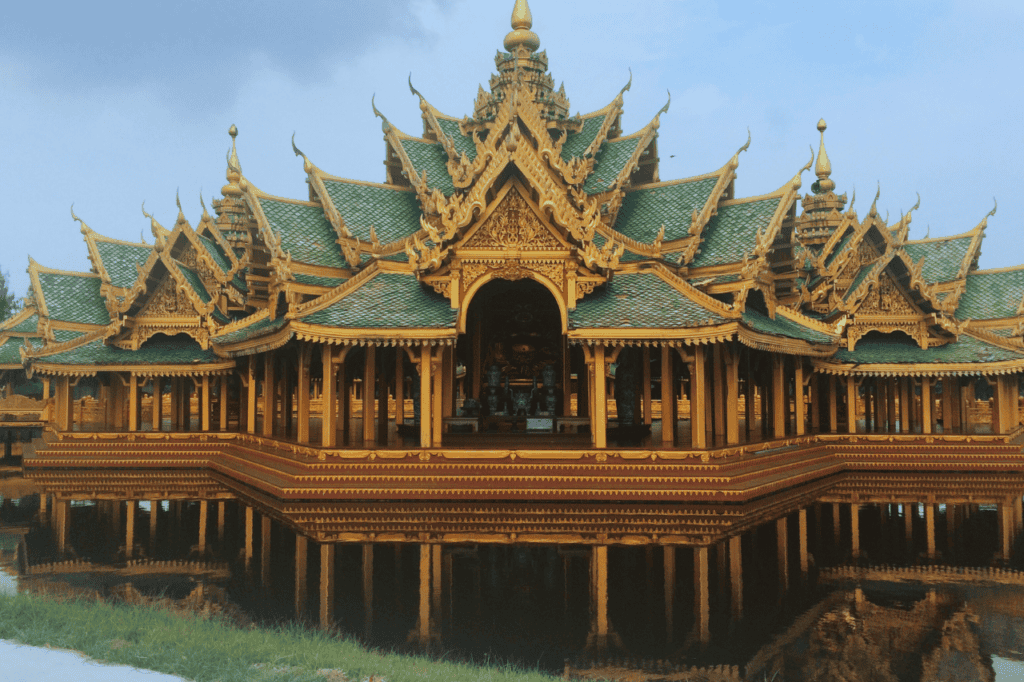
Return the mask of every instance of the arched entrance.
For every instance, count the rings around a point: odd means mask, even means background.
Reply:
[[[557,418],[564,416],[565,395],[570,379],[566,342],[562,330],[562,315],[557,302],[545,286],[530,279],[508,280],[496,279],[484,284],[468,303],[465,331],[458,340],[458,361],[465,367],[463,412],[466,418],[479,417],[479,430],[486,432],[528,431],[555,432]]]

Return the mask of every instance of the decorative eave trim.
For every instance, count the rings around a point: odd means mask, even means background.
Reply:
[[[740,313],[725,303],[716,299],[695,287],[666,266],[657,262],[650,270],[662,280],[695,303],[726,319],[740,319]]]
[[[815,371],[828,374],[848,376],[953,376],[1014,374],[1024,372],[1024,358],[1021,359],[988,363],[906,363],[902,364],[892,363],[865,364],[849,363],[836,363],[820,360],[811,362]]]
[[[787,306],[778,305],[775,310],[777,316],[779,315],[801,325],[815,330],[833,337],[838,342],[840,334],[834,326],[807,316],[802,313]]]
[[[211,341],[217,343],[217,338],[250,326],[265,319],[269,319],[270,315],[269,309],[264,308],[246,317],[230,323],[218,329],[216,336],[211,336]]]
[[[242,357],[275,350],[287,344],[295,336],[290,324],[286,322],[283,327],[268,334],[263,335],[231,343],[214,344],[215,351],[228,357]]]
[[[458,331],[454,326],[449,329],[427,328],[353,328],[327,327],[305,323],[300,321],[292,321],[290,326],[297,340],[338,345],[360,345],[397,346],[420,345],[423,341],[436,342],[431,345],[453,345],[458,335]]]
[[[57,376],[95,376],[101,373],[129,373],[133,376],[149,377],[160,376],[189,376],[220,375],[227,374],[234,370],[236,364],[233,359],[227,359],[221,362],[213,363],[178,365],[101,365],[89,364],[65,365],[41,362],[33,362],[32,372]]]
[[[611,342],[617,345],[664,345],[675,346],[719,343],[731,340],[740,329],[739,321],[729,321],[721,324],[687,327],[665,328],[580,328],[568,330],[567,337],[569,341],[578,344],[592,345],[596,343]]]
[[[744,345],[757,350],[792,355],[823,358],[831,356],[838,348],[838,339],[834,344],[825,345],[814,344],[805,340],[767,334],[750,329],[745,326],[741,326],[738,331],[738,340]]]

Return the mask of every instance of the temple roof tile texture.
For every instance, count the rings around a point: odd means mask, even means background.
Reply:
[[[576,309],[569,314],[569,329],[597,328],[610,329],[635,329],[646,328],[669,329],[716,325],[728,322],[726,318],[682,294],[674,287],[653,273],[620,274],[578,302]]]

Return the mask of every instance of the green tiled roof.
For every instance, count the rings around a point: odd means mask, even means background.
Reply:
[[[438,123],[444,133],[451,138],[454,146],[459,155],[465,154],[471,162],[475,160],[477,152],[475,143],[472,137],[463,135],[460,131],[458,121],[454,121],[441,118],[437,118]]]
[[[922,350],[914,340],[901,333],[883,334],[879,332],[870,332],[858,342],[853,352],[841,348],[832,358],[842,363],[874,364],[939,363],[982,363],[1024,359],[1024,353],[1019,353],[998,347],[964,334],[955,342]]]
[[[972,241],[972,237],[968,236],[955,239],[945,240],[922,243],[907,243],[902,247],[915,263],[923,257],[926,258],[922,271],[922,276],[927,283],[949,282],[955,279]]]
[[[719,179],[714,177],[683,183],[665,185],[648,189],[640,189],[627,192],[616,220],[615,230],[639,242],[652,243],[663,225],[666,229],[665,242],[687,237],[693,211],[703,209]]]
[[[601,115],[583,119],[582,126],[578,133],[569,133],[564,142],[561,149],[561,154],[562,159],[567,161],[574,157],[577,158],[581,157],[596,137],[606,119],[606,115]]]
[[[20,338],[9,338],[0,345],[0,365],[10,365],[14,364],[21,365],[21,358],[19,348],[25,342]]]
[[[115,346],[106,346],[101,339],[71,350],[39,358],[35,362],[50,364],[62,364],[66,365],[85,364],[106,366],[117,365],[171,364],[178,365],[215,363],[223,361],[213,350],[203,350],[197,341],[183,335],[172,337],[157,336],[146,342],[136,351],[122,349]]]
[[[152,252],[152,247],[146,246],[133,246],[97,240],[95,244],[103,265],[114,287],[128,288],[134,285],[138,278],[138,271],[136,266],[142,266]]]
[[[248,287],[245,281],[239,273],[236,273],[233,277],[231,282],[232,286],[233,286],[241,292],[246,293],[248,292]]]
[[[742,320],[748,327],[757,332],[807,341],[817,343],[828,344],[834,342],[834,337],[800,324],[781,315],[777,315],[773,321],[766,313],[748,305],[742,316]]]
[[[419,283],[414,276],[388,273],[378,275],[328,307],[310,314],[302,319],[307,323],[342,328],[377,328],[384,329],[407,328],[452,328],[455,324],[457,311],[451,309],[448,299]]]
[[[426,142],[410,139],[403,139],[401,143],[417,174],[422,175],[423,171],[427,171],[427,186],[432,189],[439,189],[446,197],[454,193],[455,189],[447,169],[447,155],[440,143]]]
[[[613,185],[634,152],[641,139],[641,135],[629,138],[612,140],[604,142],[596,155],[596,164],[594,169],[583,185],[584,191],[589,194],[594,194],[606,191]]]
[[[295,273],[294,275],[295,281],[301,284],[324,287],[329,288],[333,288],[347,281],[341,278],[334,278]]]
[[[49,317],[54,320],[99,325],[109,325],[110,318],[100,291],[101,281],[99,277],[82,276],[40,272],[38,275]]]
[[[16,325],[9,330],[10,332],[21,333],[36,333],[38,328],[38,314],[33,314],[17,325]]]
[[[994,319],[1016,317],[1018,308],[1024,298],[1024,269],[1019,269],[1001,272],[968,274],[965,279],[965,289],[960,299],[955,315],[961,319]]]
[[[56,329],[52,331],[55,343],[65,343],[71,341],[84,335],[86,332]]]
[[[585,296],[578,302],[575,310],[569,312],[569,329],[592,328],[655,328],[666,329],[713,325],[726,322],[725,318],[689,299],[656,275],[648,273],[617,274],[611,281]]]
[[[243,341],[276,331],[285,325],[286,321],[283,317],[272,320],[268,317],[255,321],[248,325],[230,332],[214,337],[213,342],[220,344],[229,344]]]
[[[341,268],[347,267],[347,263],[342,258],[335,231],[319,207],[285,202],[264,198],[259,198],[261,206],[273,231],[281,237],[281,247],[284,252],[291,254],[295,262]]]
[[[691,263],[691,267],[702,267],[741,262],[745,253],[752,252],[756,244],[758,230],[766,230],[781,201],[778,197],[751,202],[721,206],[716,214],[709,221],[702,233],[702,242],[697,254]]]
[[[207,291],[200,277],[192,270],[177,262],[176,264],[179,270],[195,293],[198,295],[203,303],[209,303],[211,296]]]
[[[231,268],[231,264],[229,259],[219,244],[215,241],[202,235],[197,235],[201,243],[207,252],[223,273],[229,272]]]
[[[372,225],[379,240],[385,244],[408,237],[420,229],[419,220],[421,213],[418,201],[414,192],[381,186],[339,181],[324,181],[327,192],[345,224],[352,234],[364,241],[369,241],[369,230]],[[339,267],[347,268],[347,262]]]

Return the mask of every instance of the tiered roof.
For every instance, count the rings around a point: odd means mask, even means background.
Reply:
[[[379,111],[386,148],[384,183],[345,179],[324,172],[295,146],[311,191],[306,199],[269,196],[243,175],[236,151],[234,126],[223,195],[193,229],[181,210],[171,231],[150,216],[154,245],[110,239],[81,224],[92,272],[55,271],[31,262],[32,296],[25,311],[0,326],[0,368],[21,366],[21,345],[31,344],[25,362],[55,372],[62,366],[145,367],[161,356],[167,366],[217,368],[225,359],[275,348],[295,338],[341,343],[455,342],[474,293],[489,280],[531,278],[546,286],[559,303],[569,339],[579,343],[705,343],[732,340],[775,352],[812,356],[823,371],[869,373],[882,366],[971,367],[980,372],[1024,369],[1024,269],[978,271],[977,266],[987,218],[973,229],[953,237],[907,240],[913,208],[892,225],[879,216],[874,203],[863,219],[834,188],[821,120],[818,156],[770,195],[737,197],[736,175],[743,146],[721,167],[682,180],[660,180],[656,139],[667,105],[639,130],[623,135],[621,119],[628,83],[603,109],[573,117],[564,87],[557,91],[521,0],[512,31],[496,57],[489,90],[479,89],[471,115],[460,118],[437,111],[409,82],[422,114],[423,132],[419,137],[400,131]],[[797,211],[802,172],[813,168],[817,178]]]

